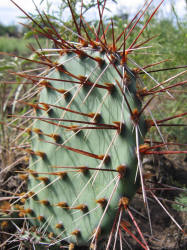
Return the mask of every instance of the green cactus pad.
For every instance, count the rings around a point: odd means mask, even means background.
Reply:
[[[125,65],[120,65],[120,55],[116,53],[114,61],[109,54],[89,48],[78,48],[86,53],[82,57],[74,53],[64,53],[55,64],[55,69],[50,69],[45,80],[40,81],[41,88],[38,105],[35,111],[35,117],[31,134],[32,149],[29,170],[33,173],[29,175],[28,190],[35,192],[34,196],[26,201],[25,208],[32,208],[34,218],[42,215],[42,221],[36,220],[31,221],[34,226],[41,227],[45,222],[46,233],[52,232],[54,236],[50,243],[64,240],[81,246],[89,245],[95,230],[99,228],[101,240],[110,232],[120,201],[122,197],[132,198],[139,187],[139,179],[136,175],[137,171],[136,138],[135,121],[131,115],[141,110],[141,104],[136,94],[136,75]],[[143,143],[146,130],[146,124],[144,119],[141,115],[138,120],[139,134],[139,144]]]

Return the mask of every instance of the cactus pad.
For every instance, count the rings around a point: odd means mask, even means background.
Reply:
[[[90,48],[78,48],[85,56],[80,56],[72,52],[63,54],[59,59],[56,67],[47,76],[48,80],[42,80],[38,83],[42,86],[38,105],[35,109],[35,120],[31,132],[32,149],[29,171],[31,171],[29,179],[28,189],[34,191],[35,195],[26,201],[26,208],[31,208],[34,212],[36,217],[41,216],[45,222],[50,218],[47,231],[78,245],[88,245],[91,238],[95,230],[101,230],[101,238],[106,236],[111,228],[122,197],[132,198],[139,186],[139,180],[137,176],[136,131],[135,126],[139,126],[138,140],[142,144],[146,130],[146,123],[142,115],[136,125],[133,115],[141,110],[141,104],[136,94],[136,76],[127,66],[123,67],[120,64],[120,55],[116,54],[115,59],[111,59],[111,55],[104,52],[99,52],[99,48],[94,50]],[[34,225],[38,226],[42,223],[35,220]],[[102,220],[103,212],[105,215]]]

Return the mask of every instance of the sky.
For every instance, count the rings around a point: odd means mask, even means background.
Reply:
[[[21,18],[18,18],[19,16],[23,16],[22,12],[9,0],[0,0],[0,23],[4,24],[5,25],[16,24],[20,21],[21,23]],[[118,4],[112,4],[110,0],[108,0],[108,6],[111,11],[112,9],[112,14],[120,13],[120,12],[132,14],[136,13],[137,9],[146,1],[144,0],[117,0]],[[179,16],[182,17],[185,13],[186,8],[185,1],[186,0],[165,0],[165,2],[161,8],[162,10],[165,14],[169,14],[170,12],[170,3],[173,2],[176,10]],[[17,4],[27,12],[35,13],[35,8],[32,0],[14,0]],[[49,2],[53,2],[52,8],[55,9],[53,10],[58,9],[59,4],[63,1],[61,0],[49,0]],[[45,1],[40,5],[40,9],[45,9],[47,0],[43,0]],[[37,6],[39,6],[39,5],[42,0],[34,0]],[[157,4],[161,1],[159,0],[154,0],[153,3]]]

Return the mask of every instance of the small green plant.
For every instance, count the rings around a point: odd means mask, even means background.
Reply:
[[[177,197],[175,201],[177,201],[175,202],[177,203],[172,206],[177,210],[187,212],[187,196],[185,195],[179,195],[181,196]]]
[[[19,198],[1,210],[10,213],[13,222],[16,214],[26,222],[18,237],[21,242],[26,241],[35,248],[44,247],[54,248],[67,247],[71,250],[75,247],[88,246],[92,249],[99,249],[103,240],[107,249],[111,248],[117,249],[117,243],[122,250],[122,230],[134,238],[143,249],[150,249],[135,220],[129,205],[132,199],[137,191],[142,193],[144,203],[150,220],[148,194],[159,203],[166,212],[168,212],[145,182],[151,175],[143,172],[143,155],[175,154],[187,152],[186,150],[176,151],[167,148],[176,143],[166,143],[158,127],[167,125],[166,122],[177,117],[183,117],[186,113],[179,114],[160,120],[155,119],[149,107],[156,96],[164,93],[170,97],[169,89],[185,85],[187,81],[183,81],[170,85],[166,85],[171,79],[161,82],[156,81],[146,69],[163,62],[157,62],[141,67],[130,57],[133,53],[144,48],[151,38],[139,42],[139,39],[163,1],[158,5],[143,26],[139,29],[136,37],[128,45],[128,39],[152,1],[147,2],[121,34],[115,34],[113,22],[106,24],[102,20],[106,1],[101,4],[98,0],[98,12],[100,17],[97,27],[92,28],[81,15],[77,18],[69,1],[67,0],[76,31],[68,30],[78,41],[67,41],[60,35],[47,15],[41,16],[43,24],[37,22],[24,12],[34,23],[35,27],[31,27],[37,40],[37,34],[45,37],[54,43],[52,48],[36,50],[31,47],[36,57],[23,59],[46,68],[42,71],[36,68],[37,75],[27,71],[15,73],[20,77],[24,77],[32,87],[18,103],[32,107],[31,112],[21,116],[13,115],[18,119],[29,120],[30,124],[25,127],[19,126],[22,135],[29,134],[31,146],[22,143],[20,150],[30,155],[29,167],[19,172],[19,177],[24,181],[28,180],[26,193],[18,194]],[[148,140],[146,136],[152,127],[156,127],[162,140],[161,142]],[[149,89],[145,87],[141,79],[141,73],[148,75],[156,85]],[[128,224],[124,218],[124,214],[128,214],[139,234],[140,240],[130,230]],[[182,232],[183,230],[169,213],[169,215]],[[107,38],[109,30],[113,38]],[[33,101],[27,101],[30,97]]]

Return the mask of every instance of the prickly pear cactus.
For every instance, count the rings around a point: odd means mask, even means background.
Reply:
[[[142,144],[146,130],[146,123],[142,115],[137,121],[134,116],[141,110],[141,103],[137,96],[136,89],[136,76],[128,67],[120,64],[120,54],[114,54],[115,58],[111,59],[111,55],[105,51],[99,52],[101,48],[99,45],[97,49],[76,47],[77,51],[85,54],[80,56],[72,52],[63,54],[58,61],[58,66],[46,76],[54,80],[40,80],[41,91],[38,105],[35,109],[36,119],[32,127],[31,138],[32,145],[31,150],[31,157],[29,169],[32,173],[29,177],[28,189],[36,192],[32,199],[27,200],[25,206],[32,209],[36,217],[42,216],[43,220],[51,219],[47,229],[48,233],[53,232],[55,236],[61,235],[69,242],[84,245],[90,244],[89,239],[94,235],[94,230],[101,231],[101,238],[105,237],[110,232],[122,196],[131,199],[139,186],[139,180],[137,173],[136,139]],[[36,220],[33,225],[39,226],[41,222]],[[136,138],[136,125],[140,130]]]
[[[146,140],[145,136],[151,126],[155,126],[163,139],[158,126],[166,121],[186,115],[182,114],[161,120],[156,121],[148,107],[155,95],[165,92],[176,85],[165,87],[146,72],[146,68],[160,63],[148,65],[142,68],[129,57],[134,51],[142,49],[149,40],[137,42],[142,33],[162,2],[157,7],[131,44],[126,47],[126,41],[140,19],[152,1],[146,2],[144,6],[133,20],[122,33],[115,37],[113,24],[106,26],[102,19],[105,3],[101,5],[98,0],[98,9],[100,20],[97,28],[91,28],[84,18],[80,16],[80,24],[76,19],[70,3],[68,2],[76,30],[71,33],[77,37],[77,42],[66,41],[57,31],[47,16],[41,17],[45,28],[22,10],[37,27],[33,31],[37,39],[36,33],[50,39],[53,43],[53,48],[36,50],[31,47],[37,57],[24,60],[46,67],[44,71],[39,68],[32,70],[40,73],[35,75],[27,71],[15,73],[20,77],[25,77],[34,87],[19,102],[32,108],[32,112],[17,118],[30,119],[30,125],[25,128],[20,127],[22,134],[29,133],[30,148],[22,146],[22,150],[30,156],[28,168],[21,171],[20,177],[23,181],[27,180],[27,191],[18,195],[18,199],[7,206],[7,211],[18,212],[19,218],[26,221],[26,225],[17,238],[22,242],[28,240],[34,248],[53,247],[57,249],[61,247],[72,249],[76,247],[89,247],[97,250],[105,239],[106,250],[110,248],[113,238],[115,234],[113,248],[115,250],[118,233],[120,240],[120,249],[122,249],[122,231],[128,233],[143,249],[150,249],[129,208],[129,203],[138,190],[142,194],[144,203],[150,220],[149,208],[147,200],[147,190],[163,209],[167,211],[151,190],[144,186],[146,175],[143,174],[142,161],[144,154],[156,154],[173,153],[173,151],[156,151],[160,148],[167,146],[165,141],[152,146],[152,141]],[[156,84],[152,89],[148,90],[143,86],[139,72],[149,75]],[[124,212],[129,215],[140,237],[141,241],[130,230],[128,224],[124,219]],[[107,40],[107,34],[108,28],[112,34],[112,39]],[[150,115],[151,120],[144,117],[145,108]],[[128,65],[129,61],[138,67],[134,70]],[[28,102],[28,96],[34,97],[34,102]],[[143,104],[144,96],[152,96]],[[172,218],[176,225],[182,230],[173,217]],[[177,153],[186,153],[186,151],[180,151]],[[177,84],[182,86],[184,81]],[[64,26],[70,33],[70,29]],[[154,87],[160,89],[154,91]]]

